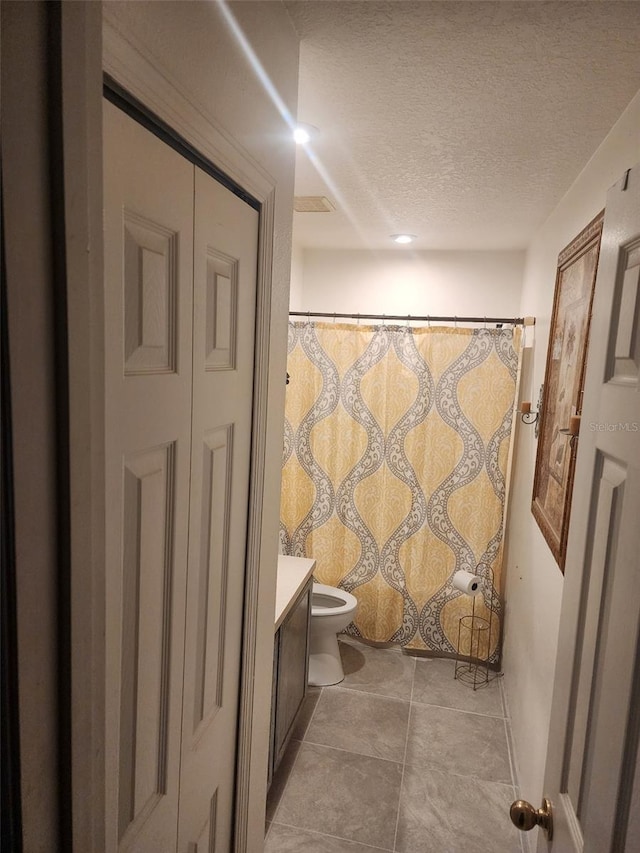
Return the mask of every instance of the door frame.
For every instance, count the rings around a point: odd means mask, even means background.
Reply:
[[[69,386],[73,389],[69,405],[70,431],[71,545],[70,629],[72,638],[71,685],[73,848],[99,853],[104,850],[104,597],[105,593],[104,528],[104,350],[102,206],[102,108],[103,73],[134,98],[229,180],[260,205],[250,483],[238,735],[234,846],[236,853],[256,849],[257,840],[263,837],[269,723],[263,708],[266,688],[261,673],[273,650],[258,646],[258,638],[265,635],[275,593],[277,538],[262,524],[268,423],[268,383],[271,358],[272,272],[276,182],[251,155],[189,100],[178,82],[159,69],[146,48],[117,29],[117,18],[99,3],[62,4],[64,157],[65,165],[65,240],[68,251]],[[263,569],[273,556],[273,572]],[[267,667],[269,688],[272,668]],[[266,591],[271,580],[275,589]]]
[[[22,831],[25,845],[49,844],[52,850],[70,849],[77,824],[83,824],[83,850],[101,851],[100,819],[91,806],[101,786],[100,662],[95,667],[87,651],[95,636],[100,636],[100,609],[94,609],[96,587],[100,586],[99,512],[92,483],[100,478],[95,400],[89,397],[88,375],[101,376],[93,342],[100,337],[101,323],[93,324],[102,279],[101,240],[101,152],[92,145],[102,134],[92,109],[92,68],[100,68],[100,4],[37,3],[8,5],[2,9],[3,34],[15,47],[29,44],[33,60],[25,72],[23,53],[2,51],[2,78],[20,80],[3,101],[3,117],[10,117],[3,138],[3,176],[12,175],[12,187],[3,181],[5,245],[14,262],[7,271],[9,343],[15,376],[11,389],[13,445],[11,449],[15,506],[17,661],[20,778],[18,793],[22,800]],[[80,733],[70,744],[70,729]],[[84,327],[74,322],[80,311]]]

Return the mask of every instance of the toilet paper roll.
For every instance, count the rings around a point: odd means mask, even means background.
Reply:
[[[480,593],[482,585],[482,578],[464,570],[460,570],[454,573],[452,582],[454,587],[459,590],[472,597],[477,595]]]

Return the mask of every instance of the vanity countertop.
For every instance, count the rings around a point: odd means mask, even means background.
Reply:
[[[275,631],[277,631],[284,620],[293,604],[315,569],[315,560],[306,558],[280,555],[278,559],[275,616]]]

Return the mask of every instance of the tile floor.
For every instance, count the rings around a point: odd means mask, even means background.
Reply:
[[[527,853],[524,836],[509,821],[509,805],[516,797],[509,747],[510,735],[504,709],[501,678],[477,691],[453,679],[454,661],[413,658],[393,649],[378,649],[341,636],[345,681],[334,687],[310,688],[294,734],[268,794],[265,853],[361,853],[374,850],[420,853]]]

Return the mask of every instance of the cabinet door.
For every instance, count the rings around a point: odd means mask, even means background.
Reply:
[[[309,585],[279,630],[278,682],[277,682],[274,763],[274,767],[277,767],[298,711],[305,697],[307,690],[308,664],[308,640],[311,586]]]

